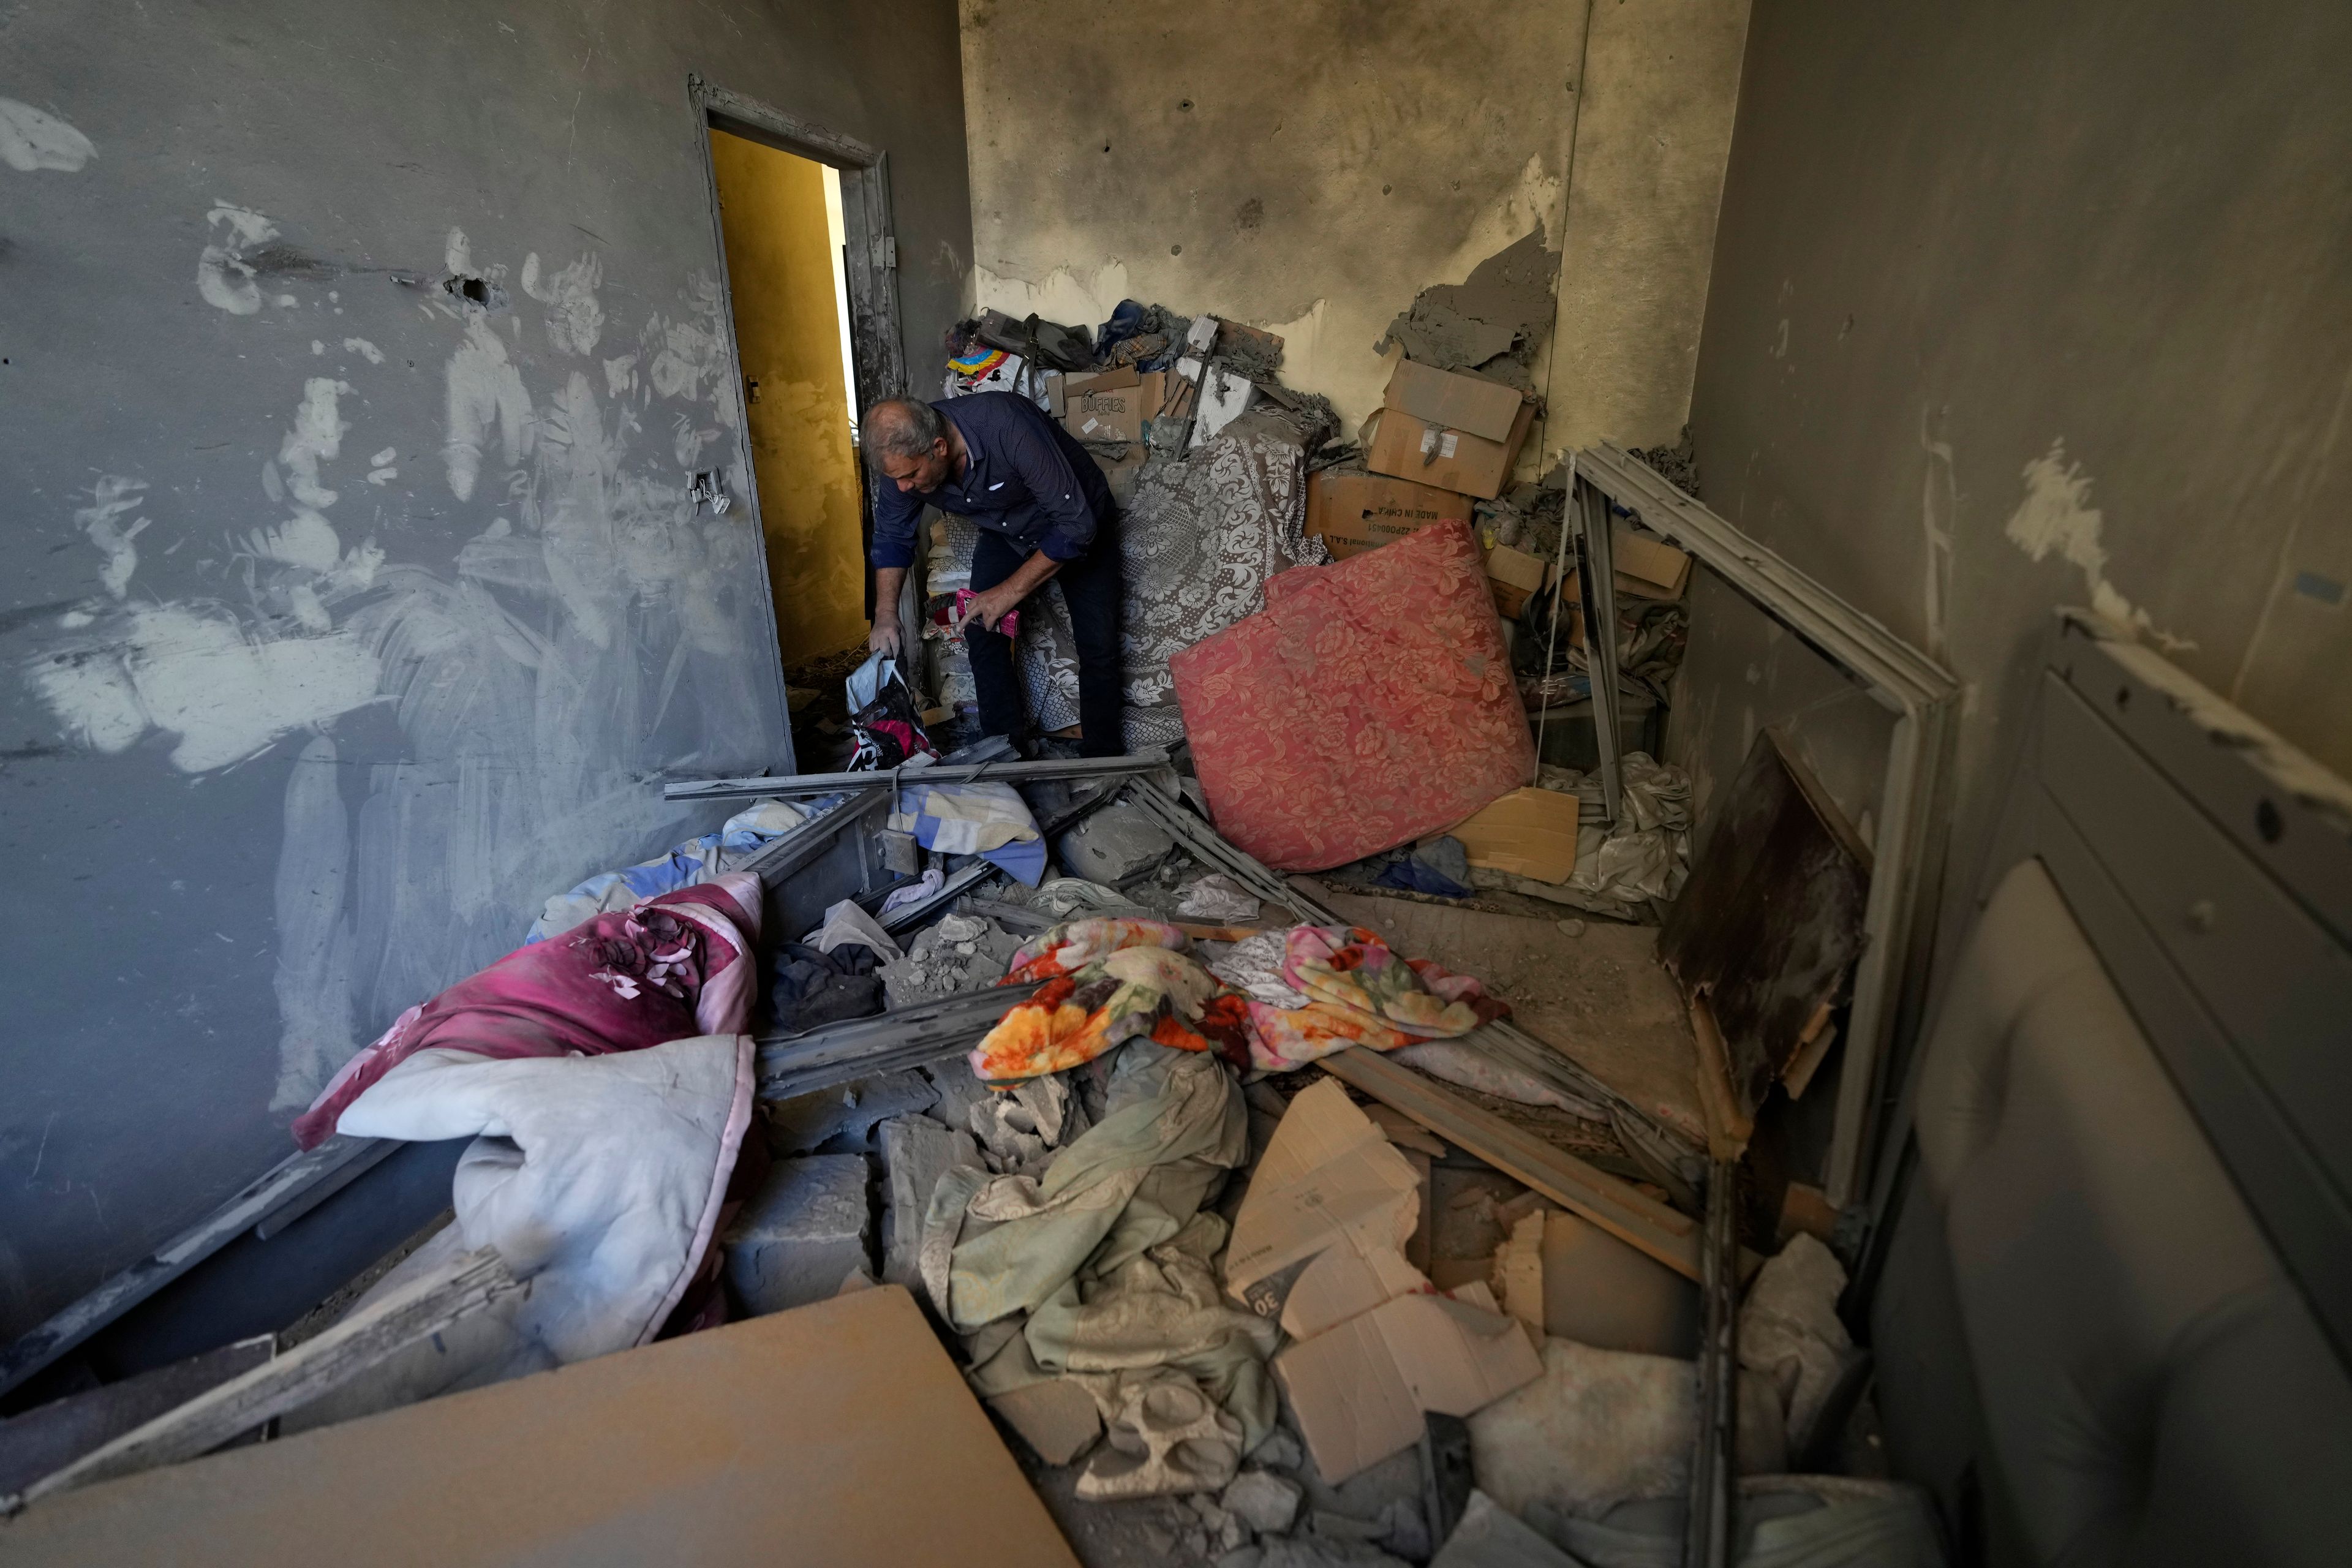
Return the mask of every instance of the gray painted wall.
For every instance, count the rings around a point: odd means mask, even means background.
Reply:
[[[688,72],[891,151],[908,347],[919,359],[957,310],[970,233],[956,17],[951,0],[877,0],[861,5],[249,3],[144,7],[54,0],[1,6],[0,135],[0,489],[11,563],[0,614],[0,842],[16,891],[0,1014],[0,1334],[16,1332],[208,1207],[289,1149],[282,1127],[338,1064],[408,1005],[514,945],[546,895],[716,824],[658,801],[657,774],[772,766],[787,753],[759,535],[742,505],[720,518],[687,501],[686,472],[716,468],[750,492]],[[487,279],[506,302],[486,310],[442,287],[453,271]]]
[[[2352,768],[2352,620],[2338,585],[2352,582],[2352,467],[2343,439],[2352,385],[2352,7],[2272,2],[2218,8],[2170,0],[2105,0],[1929,9],[1823,0],[1755,0],[1692,410],[1704,488],[1711,506],[1950,666],[1968,686],[1945,941],[1954,938],[2031,697],[2032,661],[2057,604],[2093,604],[2137,623],[2185,668],[2341,772]],[[1701,633],[1709,603],[1694,595],[1694,637],[1675,747],[1700,773],[1727,777],[1758,724],[1794,713],[1825,776],[1858,813],[1873,805],[1857,718],[1875,745],[1881,721],[1822,684],[1811,656],[1737,608]]]

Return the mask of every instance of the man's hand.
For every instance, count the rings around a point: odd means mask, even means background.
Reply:
[[[902,646],[901,633],[894,616],[884,618],[877,615],[870,631],[868,642],[869,652],[887,655],[895,658],[900,656]]]
[[[1017,608],[1026,593],[1009,581],[995,587],[974,594],[967,604],[967,619],[978,621],[987,630],[994,632],[1004,616]]]

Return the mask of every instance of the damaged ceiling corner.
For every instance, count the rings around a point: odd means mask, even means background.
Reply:
[[[1553,310],[1553,286],[1560,254],[1545,247],[1540,226],[1479,264],[1463,283],[1433,285],[1419,291],[1409,310],[1396,317],[1375,350],[1383,353],[1395,343],[1412,360],[1448,369],[1472,371],[1531,390],[1527,371]]]

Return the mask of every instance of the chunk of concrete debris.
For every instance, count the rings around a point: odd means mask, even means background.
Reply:
[[[811,1152],[836,1138],[861,1144],[875,1123],[928,1109],[939,1100],[939,1092],[922,1074],[912,1069],[859,1079],[772,1104],[767,1110],[768,1141],[772,1152],[782,1156]]]
[[[1207,1493],[1193,1493],[1186,1500],[1200,1520],[1209,1538],[1210,1549],[1221,1552],[1235,1550],[1248,1543],[1252,1534],[1251,1528],[1243,1519],[1225,1509]]]
[[[1099,1413],[1093,1396],[1079,1384],[1068,1378],[1052,1378],[989,1397],[988,1407],[1006,1421],[1046,1464],[1069,1464],[1092,1445],[1102,1429]]]
[[[898,1116],[882,1123],[879,1136],[886,1182],[883,1279],[920,1293],[919,1247],[924,1218],[933,1191],[947,1170],[960,1167],[983,1169],[978,1146],[969,1131],[950,1128],[924,1115]]]
[[[1254,1464],[1283,1470],[1295,1470],[1304,1462],[1304,1454],[1297,1439],[1286,1427],[1276,1426],[1248,1457]]]
[[[1065,868],[1075,876],[1106,885],[1151,869],[1175,848],[1172,836],[1139,808],[1120,802],[1092,815],[1063,835],[1055,847]]]
[[[1119,1413],[1108,1426],[1107,1439],[1076,1483],[1076,1495],[1087,1501],[1219,1490],[1233,1479],[1239,1467],[1242,1430],[1240,1422],[1212,1401],[1189,1376],[1171,1373],[1129,1384],[1123,1391]]]
[[[914,936],[904,956],[886,961],[879,970],[890,1007],[896,1008],[983,988],[1002,979],[1021,940],[984,916],[950,914]]]
[[[747,1313],[759,1316],[835,1297],[851,1274],[868,1268],[871,1214],[867,1198],[868,1166],[861,1155],[823,1155],[777,1162],[769,1177],[722,1239],[725,1278],[732,1296]]]
[[[1402,1560],[1367,1543],[1315,1536],[1295,1536],[1270,1539],[1264,1543],[1257,1568],[1410,1568]]]
[[[1261,1533],[1278,1534],[1289,1529],[1297,1513],[1304,1489],[1294,1482],[1263,1469],[1250,1469],[1236,1477],[1219,1497],[1220,1505]]]
[[[1500,379],[1521,380],[1553,312],[1552,284],[1559,258],[1545,248],[1540,227],[1480,263],[1462,284],[1438,284],[1421,289],[1410,309],[1393,320],[1381,343],[1398,342],[1412,360],[1443,368],[1463,370],[1483,367]],[[1495,361],[1508,355],[1522,374],[1515,377]]]
[[[1460,1522],[1429,1568],[1580,1568],[1577,1562],[1481,1491],[1474,1490]]]

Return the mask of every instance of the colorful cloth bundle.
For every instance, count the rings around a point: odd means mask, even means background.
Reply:
[[[971,378],[985,376],[1005,362],[1008,357],[1006,351],[991,348],[983,344],[975,344],[969,353],[947,360],[949,369],[957,375]]]
[[[1255,999],[1249,1005],[1252,1065],[1269,1071],[1288,1070],[1347,1047],[1360,1045],[1382,1052],[1423,1040],[1459,1037],[1509,1012],[1508,1005],[1486,994],[1475,978],[1452,973],[1432,962],[1402,958],[1374,933],[1362,928],[1299,926],[1286,936],[1284,979],[1307,999],[1305,1006],[1287,1008]]]
[[[888,826],[894,831],[912,834],[922,846],[947,854],[979,854],[1033,888],[1040,879],[1045,864],[1045,847],[1029,806],[1013,784],[991,782],[938,784],[916,782],[904,784]]]
[[[1240,1067],[1250,1056],[1245,1000],[1227,990],[1193,959],[1179,951],[1188,939],[1174,927],[1145,920],[1094,919],[1057,926],[1019,951],[1003,984],[1045,981],[1031,997],[1014,1005],[971,1054],[973,1072],[984,1082],[1007,1084],[1082,1065],[1124,1041],[1139,1037],[1181,1049],[1215,1052]]]
[[[1181,951],[1188,941],[1178,928],[1151,920],[1096,918],[1059,925],[1017,951],[1004,984],[1045,981],[1031,998],[1014,1005],[971,1054],[973,1071],[985,1082],[1006,1084],[1081,1065],[1129,1038],[1147,1037],[1178,1048],[1215,1051],[1235,1065],[1283,1072],[1353,1045],[1385,1051],[1421,1041],[1455,1037],[1509,1013],[1508,1005],[1486,994],[1478,982],[1426,961],[1405,959],[1364,928],[1303,926],[1253,940],[1280,939],[1285,994],[1265,976],[1246,995]]]

